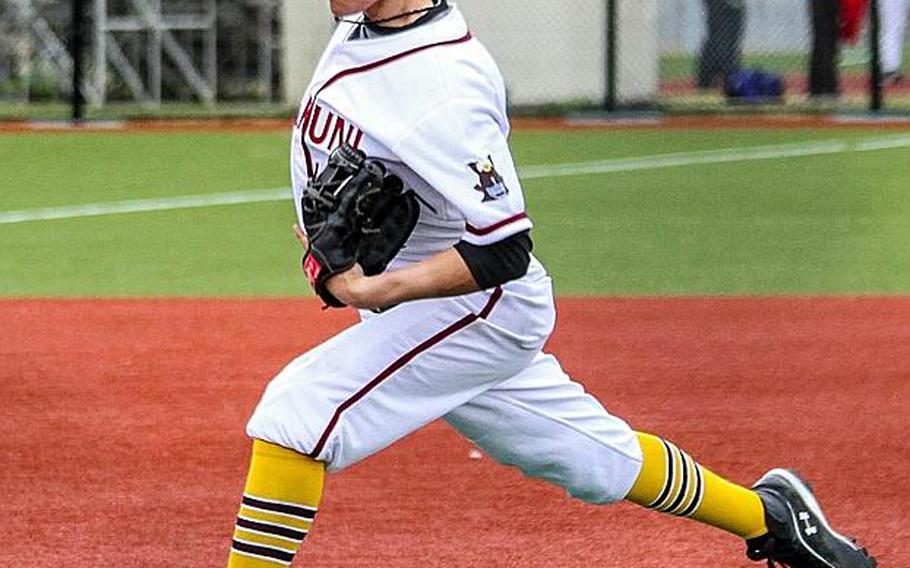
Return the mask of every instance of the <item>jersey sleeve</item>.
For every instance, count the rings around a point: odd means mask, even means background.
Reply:
[[[526,212],[523,193],[507,141],[506,129],[493,109],[466,101],[449,101],[422,118],[391,147],[400,160],[437,191],[464,216],[466,226],[463,241],[481,246],[497,242],[517,233],[529,230],[532,224]]]

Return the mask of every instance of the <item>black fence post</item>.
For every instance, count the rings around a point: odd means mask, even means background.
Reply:
[[[884,101],[882,83],[881,56],[880,52],[881,38],[880,13],[879,0],[871,0],[869,5],[870,31],[870,51],[871,55],[870,62],[870,78],[869,82],[870,94],[870,110],[873,112],[879,112],[883,109]]]
[[[72,81],[72,95],[71,99],[72,109],[72,122],[81,122],[85,115],[85,100],[82,92],[83,74],[83,61],[85,30],[85,0],[72,0],[72,34],[70,47],[73,66]]]
[[[618,0],[607,0],[606,13],[607,11],[606,24],[607,29],[606,56],[606,94],[605,105],[607,111],[612,112],[617,111],[617,67],[618,55],[617,50],[618,46],[617,35],[618,22],[617,11],[617,4]]]

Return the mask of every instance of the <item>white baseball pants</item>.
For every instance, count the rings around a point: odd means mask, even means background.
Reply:
[[[366,315],[362,321],[293,361],[270,382],[246,429],[252,437],[287,447],[325,462],[329,471],[338,471],[368,457],[423,426],[441,417],[499,462],[520,468],[526,475],[544,479],[563,487],[574,496],[592,503],[610,503],[626,497],[640,472],[642,456],[635,434],[624,421],[610,415],[599,402],[565,374],[554,357],[540,352],[556,322],[550,279],[535,259],[527,276],[496,289],[458,297],[405,303],[379,315]]]
[[[905,36],[910,14],[910,0],[882,0],[880,5],[881,37],[881,46],[882,68],[883,72],[900,72],[905,44]]]

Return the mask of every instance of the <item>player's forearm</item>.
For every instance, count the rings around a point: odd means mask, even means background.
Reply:
[[[328,288],[338,299],[352,306],[363,309],[376,309],[414,300],[461,295],[478,291],[479,287],[460,254],[453,248],[431,258],[401,270],[388,272],[372,277],[364,277],[359,271],[340,274],[329,281]]]

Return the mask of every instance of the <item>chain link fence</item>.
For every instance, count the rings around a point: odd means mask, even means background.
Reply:
[[[641,108],[685,112],[730,112],[764,110],[788,112],[863,111],[870,107],[873,46],[869,15],[857,20],[855,37],[848,43],[837,38],[842,15],[818,12],[819,6],[837,7],[838,0],[577,0],[570,6],[542,0],[460,1],[477,36],[484,41],[502,66],[515,107],[532,111],[603,110],[614,100],[620,108]],[[88,104],[89,117],[288,114],[297,102],[288,78],[306,79],[319,53],[308,47],[303,63],[291,37],[283,37],[288,4],[279,0],[85,0],[86,26],[82,92]],[[70,111],[73,63],[69,48],[73,17],[71,0],[0,0],[0,118],[66,118]],[[895,71],[884,80],[884,109],[910,113],[910,80],[900,80],[900,71],[909,68],[910,44],[905,37],[909,0],[880,0],[882,37],[880,53],[883,71]],[[293,0],[300,3],[291,36],[307,37],[316,46],[331,31],[330,20],[307,4],[326,0]],[[295,69],[282,68],[292,54]],[[860,4],[863,0],[840,0],[845,5]]]
[[[842,11],[835,0],[677,0],[661,2],[658,25],[660,30],[660,75],[657,99],[664,108],[686,110],[704,110],[757,106],[795,110],[864,110],[870,108],[873,45],[869,11],[852,11],[846,1]],[[906,10],[891,9],[898,4],[909,6],[905,0],[879,0],[882,72],[892,71],[883,82],[885,109],[910,112],[910,82],[900,80],[901,55],[910,55],[910,47],[899,24],[910,18]],[[841,38],[844,24],[853,27],[851,39]]]

